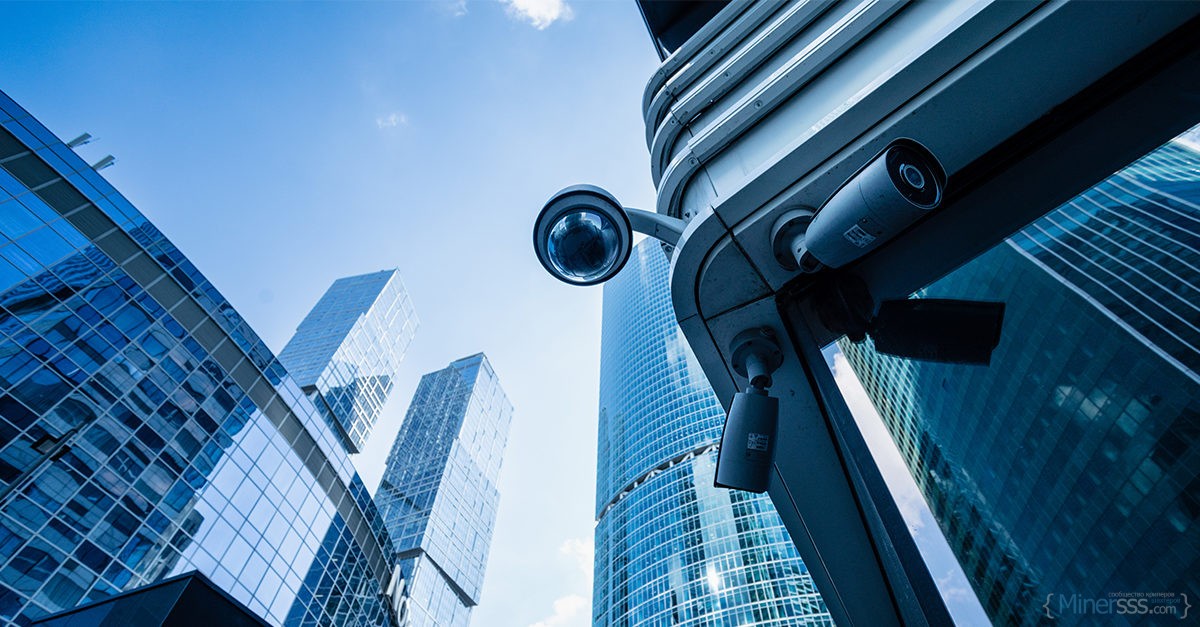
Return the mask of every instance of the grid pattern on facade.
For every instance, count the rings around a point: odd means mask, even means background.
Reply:
[[[339,279],[331,286],[301,323],[296,333],[280,354],[280,360],[341,436],[348,451],[357,454],[365,443],[393,387],[399,364],[414,336],[418,322],[409,297],[397,270],[384,271]]]
[[[657,242],[646,240],[636,246],[625,269],[605,286],[601,351],[600,418],[593,620],[595,625],[832,625],[832,620],[769,497],[713,487],[715,452],[725,415],[675,322],[669,299],[667,260]]]
[[[463,625],[479,599],[499,498],[497,483],[513,411],[490,365],[482,353],[456,361],[446,368],[422,377],[393,447],[375,501],[388,528],[407,583],[410,625]],[[447,589],[455,594],[451,604]]]
[[[616,571],[597,568],[594,600],[596,625],[833,625],[824,604],[769,500],[763,496],[713,487],[716,456],[715,449],[678,463],[638,486],[604,515],[596,529],[596,564],[624,565]]]
[[[1102,596],[1109,593],[1148,591],[1200,595],[1200,394],[1192,347],[1178,340],[1190,332],[1178,317],[1195,322],[1194,304],[1146,292],[1150,279],[1196,281],[1195,258],[1200,242],[1186,224],[1200,224],[1200,155],[1174,143],[1096,186],[1004,243],[923,290],[922,296],[1006,301],[1007,309],[1003,337],[989,368],[901,360],[875,352],[868,343],[842,347],[880,413],[990,618],[998,624],[1038,624],[1045,619],[1041,605],[1050,594]]]
[[[362,541],[380,553],[379,542],[387,543],[367,500],[340,482],[352,474],[345,456],[326,456],[333,439],[316,427],[320,419],[267,349],[204,277],[131,205],[30,116],[1,94],[0,233],[0,520],[0,618],[17,623],[197,568],[257,613],[281,624],[301,589],[301,581],[327,530],[345,508],[331,500],[335,485],[354,500],[356,539],[326,607],[360,602],[365,624],[387,624],[387,609],[377,596],[378,582]],[[119,264],[106,252],[120,246],[130,248]],[[103,233],[95,241],[81,227]],[[309,454],[297,453],[300,440]]]
[[[393,621],[392,610],[379,602],[379,584],[359,556],[360,551],[354,536],[341,517],[335,514],[315,554],[307,573],[298,588],[284,624],[287,627],[321,625],[355,626],[390,625]]]
[[[1200,372],[1200,153],[1183,142],[1173,142],[1090,189],[1017,234],[1012,241],[1114,315],[1191,372]]]
[[[605,288],[601,353],[601,396],[596,504],[597,515],[620,491],[644,473],[667,460],[719,440],[725,415],[680,329],[674,322],[666,276],[666,261],[662,251],[644,243],[635,249],[624,272],[615,287]],[[608,292],[620,290],[629,297],[607,297]]]
[[[406,598],[403,611],[401,624],[406,627],[427,626],[457,626],[469,624],[471,607],[465,604],[460,593],[451,583],[448,577],[426,556],[417,553],[410,557],[401,559],[399,563],[406,582],[405,594]]]

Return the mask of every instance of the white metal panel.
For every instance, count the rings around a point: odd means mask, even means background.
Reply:
[[[644,100],[643,114],[646,125],[648,147],[653,143],[653,130],[663,123],[668,114],[669,109],[679,96],[691,87],[696,80],[703,79],[712,67],[724,58],[777,9],[779,5],[773,2],[735,2],[728,6],[704,27],[701,32],[707,31],[716,21],[728,24],[722,29],[709,35],[707,39],[692,37],[684,45],[691,49],[700,48],[694,55],[680,59],[675,71],[661,83],[657,72],[648,84],[645,96],[651,96],[651,87],[655,89],[652,98]],[[742,9],[740,14],[730,10]]]
[[[783,331],[773,292],[797,275],[780,268],[771,251],[768,233],[776,215],[795,204],[818,206],[848,177],[894,138],[911,137],[927,145],[941,160],[952,177],[999,146],[1054,115],[1055,109],[1200,13],[1200,3],[1010,3],[931,2],[914,4],[883,22],[865,23],[855,46],[831,49],[789,93],[776,67],[748,93],[732,90],[703,117],[690,119],[697,134],[678,148],[659,184],[658,211],[670,215],[695,214],[672,257],[671,298],[683,331],[726,408],[742,381],[730,373],[728,344],[737,333],[763,325]],[[870,534],[849,529],[843,539],[833,535],[837,520],[854,520],[844,502],[852,491],[836,482],[837,453],[832,440],[809,415],[813,389],[790,346],[772,392],[784,406],[771,495],[838,620],[861,612],[843,599],[888,599],[872,586],[882,571],[868,569],[863,546]],[[913,269],[889,261],[938,256],[938,238],[997,238],[971,226],[972,207],[952,205],[925,221],[938,224],[889,247],[908,256],[895,257],[883,249],[866,261],[867,279],[894,286],[914,282]],[[736,291],[747,275],[763,276],[767,287]],[[1172,103],[1173,111],[1200,89],[1190,84]],[[979,209],[1001,213],[1005,206],[980,202]],[[1072,138],[1070,125],[1060,124],[1051,131]],[[1010,167],[1015,176],[1031,176],[1030,168]],[[858,624],[882,624],[888,617],[872,618]],[[913,268],[930,269],[937,264],[913,264]],[[1081,137],[1096,136],[1093,124]],[[1049,189],[1046,181],[1029,189]],[[1137,143],[1123,133],[1125,145]],[[974,190],[966,200],[987,192]]]
[[[695,62],[695,57],[702,53],[706,45],[714,38],[728,30],[738,28],[730,26],[742,13],[756,5],[756,0],[733,0],[664,61],[648,82],[644,90],[642,104],[643,113],[648,111],[652,101],[670,78],[682,69]]]
[[[714,68],[705,76],[689,76],[687,83],[669,86],[656,98],[647,114],[647,144],[651,151],[651,175],[657,184],[673,153],[676,143],[693,120],[709,109],[715,106],[739,85],[755,83],[753,72],[782,48],[782,55],[789,56],[787,50],[802,44],[803,40],[795,40],[802,30],[807,28],[833,4],[830,0],[807,0],[784,7],[772,20],[766,21],[769,12],[762,8],[747,12],[747,16],[753,16],[761,25],[738,47],[724,57],[720,65]]]

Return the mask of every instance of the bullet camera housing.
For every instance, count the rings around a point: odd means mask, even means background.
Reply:
[[[722,434],[714,481],[715,487],[736,489],[759,493],[767,491],[773,459],[774,446],[779,415],[779,401],[767,392],[772,382],[771,373],[780,367],[784,357],[773,332],[770,328],[747,329],[736,336],[731,345],[731,364],[736,372],[749,381],[746,390],[735,394]]]
[[[760,388],[751,388],[744,392],[739,392],[735,394],[722,434],[714,483],[715,487],[736,489],[759,493],[766,491],[768,487],[779,413],[779,401]]]
[[[628,260],[632,246],[632,229],[629,218],[615,197],[601,188],[590,185],[576,185],[565,188],[554,195],[542,209],[536,220],[533,235],[534,248],[540,262],[550,274],[569,284],[583,286],[601,283],[616,275]]]
[[[786,247],[796,264],[784,263],[785,267],[812,272],[824,267],[838,268],[855,261],[893,237],[939,206],[943,198],[946,182],[945,171],[934,155],[922,145],[910,139],[898,139],[890,144],[843,184],[816,212],[804,230],[789,229],[787,224],[777,224],[774,230],[777,238],[784,237],[788,241],[773,241],[777,250]]]

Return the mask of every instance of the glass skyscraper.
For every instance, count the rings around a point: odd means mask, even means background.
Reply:
[[[387,467],[375,497],[390,535],[405,582],[405,606],[400,615],[404,627],[455,627],[468,625],[471,608],[478,604],[499,500],[497,483],[513,411],[487,358],[481,353],[452,362],[447,368],[427,374],[421,379],[387,461]]]
[[[392,580],[392,550],[381,520],[337,436],[281,364],[220,293],[161,232],[60,140],[4,95],[0,94],[0,369],[0,622],[23,625],[35,618],[196,569],[271,624],[388,625],[394,612],[381,594]],[[317,581],[306,577],[315,570],[329,575]]]
[[[987,613],[996,624],[1037,624],[1052,616],[1071,624],[1113,618],[1088,612],[1083,600],[1142,599],[1183,612],[1184,593],[1194,607],[1200,595],[1200,185],[1200,154],[1195,143],[1177,139],[1095,186],[995,248],[924,289],[921,296],[1005,301],[1007,310],[1002,339],[989,367],[951,365],[900,359],[876,353],[868,343],[841,345],[880,413]]]
[[[366,441],[394,384],[394,378],[405,353],[414,336],[418,321],[398,271],[394,269],[336,280],[305,318],[279,357],[295,381],[329,421],[351,453],[358,453]]]
[[[593,608],[593,624],[606,626],[709,625],[832,625],[831,618],[770,499],[764,495],[713,487],[716,453],[726,415],[674,320],[668,285],[668,261],[658,242],[647,239],[635,247],[625,268],[604,286]]]

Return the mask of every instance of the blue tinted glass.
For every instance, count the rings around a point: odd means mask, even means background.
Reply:
[[[0,257],[0,290],[4,290],[24,280],[28,277],[25,273],[19,270],[11,263]]]
[[[10,201],[0,206],[0,232],[11,241],[43,225],[43,221],[34,216],[30,211],[15,202]]]
[[[453,362],[448,368],[422,376],[394,445],[376,499],[379,506],[380,526],[386,528],[397,551],[417,553],[417,557],[401,562],[412,620],[419,625],[465,624],[480,593],[499,495],[496,484],[513,411],[484,355],[479,354]],[[352,484],[352,493],[364,502],[369,500],[364,486]],[[453,564],[449,569],[438,568],[435,564]],[[457,529],[454,534],[444,534],[444,529]]]
[[[58,219],[59,215],[52,209],[35,193],[29,193],[23,195],[19,198],[20,202],[42,221],[46,223],[52,222]]]
[[[635,246],[628,264],[605,285],[601,350],[600,407],[593,612],[597,625],[707,625],[748,623],[830,625],[831,620],[769,497],[713,487],[716,450],[726,415],[677,326],[669,297],[667,258],[657,241],[647,239]]]
[[[1128,592],[1156,590],[1173,604],[1200,595],[1200,552],[1191,540],[1200,536],[1200,457],[1194,454],[1200,434],[1200,275],[1200,144],[1194,131],[1163,146],[1041,218],[1010,239],[919,291],[917,296],[1006,302],[1004,330],[989,367],[965,366],[896,358],[877,351],[870,341],[840,346],[874,403],[990,619],[997,624],[1044,623],[1048,604],[1066,622],[1089,622],[1065,604],[1067,599],[1115,599]]]
[[[333,444],[314,450],[297,437],[332,443],[329,428],[305,396],[293,395],[280,403],[271,386],[284,375],[270,352],[199,272],[122,197],[88,198],[102,208],[121,207],[119,221],[148,254],[180,264],[207,317],[217,322],[227,346],[235,346],[271,373],[271,383],[252,370],[238,375],[258,392],[253,400],[186,330],[135,280],[58,215],[73,207],[50,207],[16,182],[0,163],[0,183],[55,224],[27,232],[16,244],[0,248],[0,383],[0,479],[22,478],[22,490],[0,497],[0,609],[2,620],[25,624],[34,617],[197,568],[271,623],[283,624],[294,603],[312,624],[341,624],[351,615],[364,625],[388,625],[388,612],[378,592],[389,576],[387,536],[374,534],[377,516],[369,499],[345,498],[354,473],[344,450]],[[320,564],[321,586],[301,587],[326,536],[339,557]],[[82,176],[69,175],[83,194],[96,195]],[[251,425],[260,436],[255,442],[235,439]],[[258,525],[244,525],[243,508],[256,513]],[[18,215],[1,228],[24,229]],[[257,403],[273,408],[273,420],[266,419]],[[54,153],[74,159],[61,144],[54,145]],[[333,511],[348,515],[349,523],[336,523]],[[287,420],[285,438],[279,420]],[[97,176],[90,183],[106,186]]]
[[[66,381],[51,369],[44,367],[39,369],[12,389],[12,394],[26,406],[38,413],[43,413],[64,397],[70,388]]]
[[[10,244],[0,249],[0,254],[22,273],[26,275],[32,275],[41,270],[41,266],[34,258],[14,244]]]
[[[51,229],[44,227],[25,236],[18,242],[20,246],[40,263],[48,266],[61,259],[72,251],[72,247],[60,236]]]

